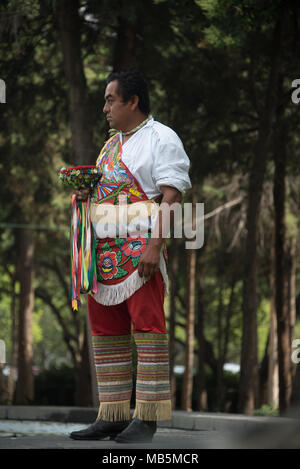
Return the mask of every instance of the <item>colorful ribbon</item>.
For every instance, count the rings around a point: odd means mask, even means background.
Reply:
[[[71,236],[71,290],[72,308],[76,311],[81,304],[80,297],[80,293],[88,293],[90,290],[93,294],[97,293],[96,253],[96,244],[91,222],[91,203],[89,195],[86,204],[76,198],[73,193],[72,200]]]

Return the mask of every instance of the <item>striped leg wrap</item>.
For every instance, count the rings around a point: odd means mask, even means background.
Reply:
[[[92,336],[92,341],[98,388],[100,405],[97,420],[101,419],[107,421],[122,421],[130,419],[130,402],[132,390],[132,358],[131,335],[124,335],[120,336]]]
[[[135,333],[134,337],[136,345],[138,358],[137,371],[136,396],[136,408],[133,416],[142,420],[169,420],[172,418],[171,399],[169,371],[169,364],[168,341],[167,334],[141,333]]]

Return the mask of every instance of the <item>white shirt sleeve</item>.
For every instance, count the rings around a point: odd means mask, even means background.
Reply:
[[[190,161],[183,147],[181,140],[177,136],[176,140],[173,134],[170,141],[162,140],[164,141],[159,140],[156,145],[154,151],[154,159],[153,172],[152,176],[159,191],[161,186],[165,185],[174,187],[182,193],[191,188],[191,182],[189,176]]]

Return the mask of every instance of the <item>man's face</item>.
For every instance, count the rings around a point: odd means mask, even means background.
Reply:
[[[132,102],[124,103],[121,96],[116,91],[118,83],[116,79],[107,85],[104,98],[105,100],[105,104],[103,110],[109,123],[110,127],[118,130],[122,130],[126,129],[127,123],[132,111],[130,107]]]

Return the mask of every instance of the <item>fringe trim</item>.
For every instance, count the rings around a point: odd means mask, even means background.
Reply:
[[[110,421],[125,421],[130,420],[130,400],[125,401],[117,402],[110,402],[100,403],[97,420]]]
[[[134,413],[133,418],[137,418],[141,420],[151,421],[166,420],[172,420],[172,407],[171,400],[159,401],[152,402],[136,400],[136,405]]]
[[[99,303],[103,305],[115,305],[123,302],[129,297],[147,281],[143,276],[142,278],[138,275],[138,271],[136,270],[128,277],[122,282],[117,284],[111,285],[105,285],[99,282],[98,283],[98,289],[97,294],[92,295],[95,300]]]
[[[162,250],[160,257],[160,263],[159,267],[163,278],[165,290],[164,293],[166,297],[169,293],[169,283],[168,278],[167,267],[165,259]]]
[[[142,286],[148,281],[145,277],[140,277],[137,268],[133,273],[122,282],[112,285],[105,285],[101,283],[97,282],[98,288],[96,294],[92,294],[93,298],[99,303],[103,305],[115,305],[123,302],[132,295]],[[168,280],[167,269],[165,260],[161,251],[160,260],[160,270],[163,278],[165,289],[165,295],[169,294]]]

